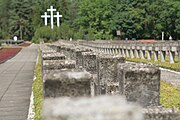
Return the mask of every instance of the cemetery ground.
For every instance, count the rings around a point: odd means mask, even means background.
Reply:
[[[160,89],[161,87],[160,92],[160,101],[163,106],[167,108],[178,108],[180,111],[180,88],[174,86],[166,82],[162,81],[161,80]],[[41,120],[42,118],[42,106],[43,98],[42,93],[43,95],[42,88],[42,76],[41,61],[40,63],[41,59],[39,56],[38,64],[37,64],[35,72],[36,78],[33,84],[34,100],[35,110],[34,108],[35,114],[35,115],[34,119],[37,120]]]
[[[28,47],[24,49],[24,47],[21,51],[21,52],[14,57],[8,61],[2,64],[0,64],[0,67],[4,65],[5,64],[9,64],[10,62],[14,62],[20,59],[18,63],[18,64],[22,64],[23,62],[23,65],[21,65],[22,69],[31,70],[31,72],[29,71],[31,74],[31,80],[29,79],[28,89],[30,89],[27,91],[28,95],[26,97],[26,98],[30,97],[30,92],[31,92],[30,88],[32,87],[33,89],[32,88],[34,95],[34,109],[33,109],[35,113],[34,120],[42,120],[42,114],[43,94],[43,77],[42,72],[43,74],[42,67],[42,62],[41,53],[39,49],[38,54],[32,53],[27,59],[28,54],[25,54],[27,51],[28,50],[32,49],[32,45],[30,48]],[[180,88],[178,87],[176,87],[162,80],[160,83],[160,101],[163,106],[167,108],[176,108],[180,109]],[[23,83],[21,82],[27,82],[26,79],[21,81],[20,79],[14,79],[9,86],[10,90],[12,90],[14,89],[10,89],[15,86],[17,89],[17,86],[13,84],[15,83],[22,83],[21,86]],[[8,114],[11,118],[13,117],[9,114],[16,114],[16,111],[7,113],[6,111],[1,112],[1,108],[0,110],[0,120],[1,118],[7,118]],[[128,58],[126,59],[130,61],[141,62],[150,62],[148,61],[138,59],[132,59]],[[21,69],[17,76],[22,76],[19,74],[23,74],[27,72],[25,70],[24,73]],[[33,83],[31,83],[33,78],[32,73],[34,70],[35,72],[35,78],[33,82]],[[5,110],[11,110],[14,108],[8,108],[7,105]],[[7,100],[8,102],[8,99],[4,99],[7,97],[2,97],[2,101]],[[37,46],[35,49],[33,46],[33,52],[37,51]],[[166,61],[163,65],[165,66],[169,66],[169,63],[168,65]],[[179,70],[179,68],[177,68],[176,62],[175,64],[175,70]],[[12,65],[13,70],[16,68],[16,70],[18,65],[17,64],[16,67],[14,67]],[[17,95],[21,100],[22,93],[19,97],[17,93]],[[26,106],[26,110],[28,108],[28,104],[24,106]],[[23,93],[24,96],[24,92],[22,92],[22,89],[18,89]],[[38,60],[36,61],[36,56],[38,56]],[[29,100],[26,99],[26,102],[29,103]],[[0,109],[2,105],[0,101]],[[24,117],[26,116],[21,116],[20,119]],[[28,63],[28,62],[32,65],[27,65]],[[34,67],[32,66],[35,66],[35,70],[33,69]],[[4,96],[9,96],[5,94],[4,94]],[[33,57],[31,60],[30,58],[33,56]],[[2,117],[2,114],[4,114],[4,116]],[[23,58],[22,55],[25,55]],[[6,93],[8,93],[8,88],[7,91]],[[25,100],[23,97],[22,100]],[[157,64],[159,63],[155,63],[153,64]],[[170,65],[173,66],[173,64]],[[27,66],[26,67],[26,68],[23,67]],[[8,72],[8,70],[5,71]],[[23,102],[22,106],[24,104]],[[11,71],[12,73],[12,70],[10,70]],[[33,64],[32,62],[33,60]],[[36,62],[36,66],[35,65]]]
[[[176,108],[180,109],[180,88],[178,87],[176,87],[162,80],[160,83],[160,101],[163,106],[167,108]],[[42,67],[40,54],[41,54],[39,51],[38,64],[37,63],[36,68],[35,72],[36,78],[33,84],[34,99],[35,103],[34,102],[35,108],[35,120],[39,120],[42,119],[42,109],[43,95],[42,96],[43,92],[42,87],[43,86],[42,79]],[[134,59],[135,62],[150,62],[148,61],[136,61],[136,59]],[[132,60],[127,58],[127,60],[129,60],[133,61],[133,59]],[[167,66],[167,63],[166,64]],[[180,117],[179,118],[180,120]]]

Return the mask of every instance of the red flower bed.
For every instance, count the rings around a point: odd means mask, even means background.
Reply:
[[[21,49],[22,48],[4,48],[0,50],[0,63],[1,63],[15,56]]]

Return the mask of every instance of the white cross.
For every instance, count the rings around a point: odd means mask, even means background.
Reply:
[[[53,12],[57,10],[52,8],[54,7],[52,5],[49,10],[48,8],[47,11],[50,11],[51,15],[51,28],[52,30],[54,25],[53,24],[53,19],[54,15],[53,17]]]
[[[60,24],[60,18],[63,16],[59,14],[59,12],[56,13],[58,14],[53,16],[57,18],[57,25],[59,28]]]
[[[45,19],[45,26],[47,26],[47,19],[51,17],[50,16],[49,14],[48,16],[46,11],[45,14],[40,17]]]

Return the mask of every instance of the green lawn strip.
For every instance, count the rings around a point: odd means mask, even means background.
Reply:
[[[171,64],[168,62],[164,62],[149,60],[145,59],[133,58],[126,58],[127,61],[136,62],[143,62],[144,63],[149,62],[153,64],[157,65],[163,68],[172,69],[170,70],[180,71],[180,65],[177,63]]]
[[[160,94],[160,103],[166,108],[178,108],[180,111],[180,88],[174,86],[170,84],[163,81],[161,81]],[[180,116],[179,115],[179,120],[180,120]]]
[[[42,103],[43,99],[42,90],[43,86],[42,85],[42,75],[41,62],[40,51],[38,57],[38,62],[36,66],[35,72],[36,78],[33,83],[34,100],[34,102],[35,110],[34,108],[35,116],[34,120],[42,120]]]

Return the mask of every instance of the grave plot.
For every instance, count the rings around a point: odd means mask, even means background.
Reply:
[[[57,57],[55,58],[50,58],[50,60],[43,59],[43,69],[50,71],[43,74],[43,78],[44,84],[44,116],[45,120],[54,119],[61,120],[62,117],[65,120],[77,120],[81,117],[91,120],[100,120],[96,116],[101,116],[102,120],[122,120],[128,117],[128,120],[178,120],[179,113],[178,109],[172,108],[164,108],[160,103],[160,72],[159,68],[151,64],[131,63],[126,63],[124,57],[105,54],[101,51],[102,52],[90,51],[85,51],[83,46],[73,45],[79,49],[69,48],[69,44],[66,46],[64,43],[62,48],[61,44],[49,46],[51,50],[55,50],[57,53],[57,46],[61,52],[66,53],[64,61]],[[75,111],[73,113],[73,107],[71,110],[72,105],[74,108],[77,104]],[[67,111],[64,115],[67,106],[71,111]],[[127,110],[132,107],[134,111],[129,111]],[[125,99],[122,105],[121,98]],[[67,64],[71,61],[75,62],[72,64]],[[115,108],[112,112],[109,108]],[[81,109],[82,105],[86,111]],[[140,116],[142,117],[137,118],[136,119],[136,115]],[[101,105],[99,109],[97,105],[97,104]],[[72,117],[75,113],[77,117]],[[66,105],[70,102],[71,106]],[[53,112],[58,113],[54,116]],[[66,55],[69,56],[67,60]],[[103,97],[104,103],[102,100]],[[109,111],[106,111],[107,108]],[[85,98],[82,96],[86,96]],[[62,110],[64,111],[62,114]]]
[[[22,49],[20,48],[4,48],[0,50],[0,63],[1,63],[13,57],[17,54],[18,54],[18,52]]]

